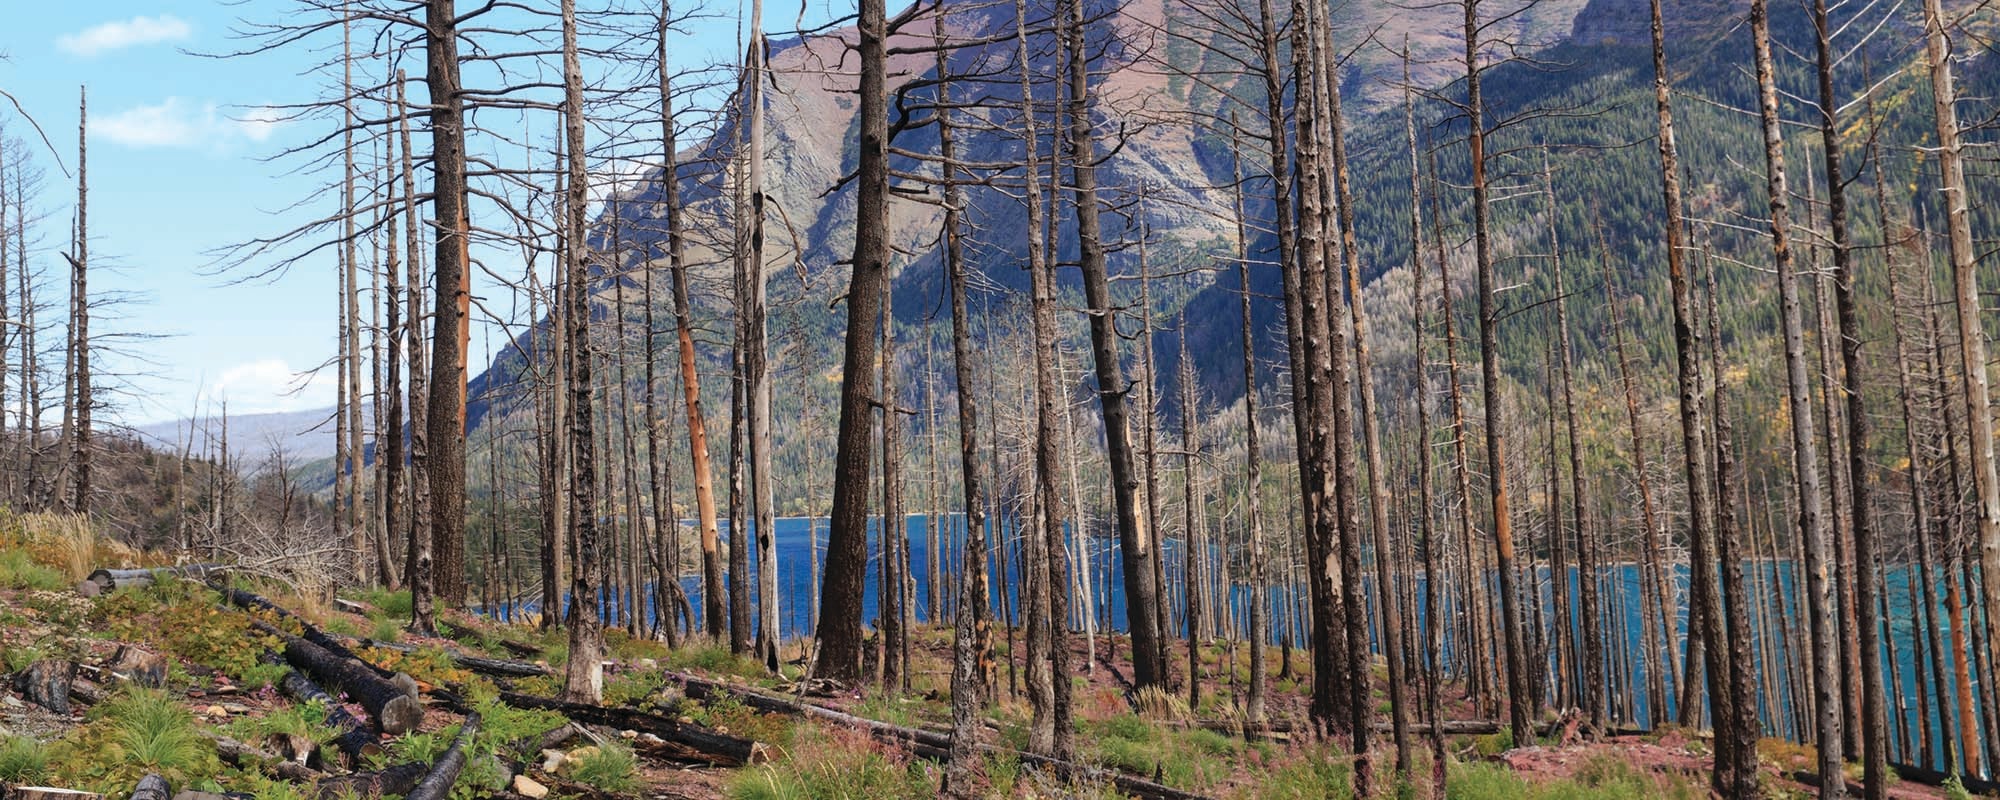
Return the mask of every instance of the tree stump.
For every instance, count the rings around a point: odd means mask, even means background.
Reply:
[[[60,715],[69,715],[72,711],[69,696],[76,669],[72,662],[55,659],[46,659],[35,662],[15,676],[16,688],[31,702]]]
[[[171,796],[171,788],[165,779],[157,774],[148,774],[139,781],[129,796],[129,800],[169,800]]]
[[[110,661],[104,667],[119,677],[149,688],[159,688],[165,686],[168,669],[167,660],[162,656],[128,644],[120,646]]]

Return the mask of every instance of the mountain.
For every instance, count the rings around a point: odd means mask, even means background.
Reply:
[[[1648,6],[1645,0],[1555,0],[1505,7],[1487,0],[1488,34],[1520,41],[1519,59],[1488,71],[1485,88],[1495,181],[1505,187],[1492,213],[1507,315],[1500,346],[1505,371],[1538,403],[1549,338],[1543,325],[1515,323],[1554,295],[1549,230],[1568,254],[1573,320],[1586,379],[1604,379],[1610,345],[1604,296],[1619,295],[1641,365],[1671,363],[1658,225],[1661,214],[1653,128]],[[1107,233],[1121,240],[1110,262],[1118,302],[1136,307],[1142,253],[1149,273],[1157,393],[1169,421],[1179,413],[1175,373],[1184,340],[1204,408],[1230,407],[1242,394],[1232,178],[1239,156],[1246,175],[1258,347],[1266,363],[1283,363],[1280,288],[1258,147],[1195,123],[1226,114],[1230,101],[1260,110],[1264,93],[1229,57],[1196,45],[1227,42],[1177,0],[1091,4],[1101,22],[1090,27]],[[780,474],[808,474],[830,445],[848,254],[852,244],[853,191],[843,182],[854,134],[852,29],[774,43],[769,113],[770,275]],[[1452,7],[1356,0],[1335,6],[1337,46],[1350,53],[1341,72],[1377,375],[1410,375],[1409,175],[1400,86],[1404,40],[1413,52],[1415,83],[1426,90],[1417,125],[1445,195],[1438,210],[1458,292],[1471,282],[1465,186],[1464,120],[1452,111],[1463,21]],[[1754,117],[1732,110],[1754,107],[1743,0],[1682,0],[1665,4],[1685,167],[1698,243],[1724,258],[1755,264],[1768,257],[1752,220],[1763,201],[1761,147]],[[726,124],[690,147],[677,168],[690,210],[705,399],[715,432],[728,422],[728,263],[726,161],[738,133]],[[937,205],[906,197],[891,203],[894,305],[906,387],[952,392]],[[963,77],[955,97],[977,96],[996,108],[960,115],[967,161],[999,165],[1020,162],[1013,7],[946,0],[952,37],[989,43],[952,52],[949,71]],[[967,190],[968,265],[978,273],[973,308],[992,362],[1016,346],[1024,323],[1024,214],[1017,190],[1001,184]],[[593,227],[593,243],[629,266],[665,270],[659,182],[653,179],[616,195]],[[1922,115],[1895,111],[1929,107],[1919,70],[1902,70],[1879,93],[1892,173],[1912,176],[1895,198],[1936,216],[1914,149],[1927,141]],[[1768,357],[1776,300],[1757,270],[1719,269],[1725,345],[1745,359]],[[907,107],[920,107],[933,97],[923,81],[936,77],[927,19],[910,22],[891,42],[891,84]],[[525,420],[520,353],[510,348],[475,381],[473,419]],[[1812,53],[1811,28],[1799,7],[1776,3],[1772,10],[1784,91],[1793,99],[1817,94],[1800,54]],[[1921,56],[1906,9],[1858,51],[1888,76]],[[641,318],[639,270],[610,281],[600,268],[594,299],[606,320]],[[2000,84],[1992,59],[1974,57],[1960,66],[1965,97],[1991,97]],[[935,132],[914,124],[894,141],[902,153],[935,153]],[[1041,79],[1054,73],[1055,49],[1045,34],[1030,39],[1031,70]],[[1793,185],[1810,184],[1817,164],[1801,127]],[[1129,360],[1143,343],[1137,307],[1123,312]],[[1749,370],[1746,396],[1770,397],[1769,370]],[[893,166],[905,175],[935,174],[935,167],[905,154]],[[1837,82],[1852,97],[1867,80],[1850,62]],[[1557,177],[1553,210],[1538,191],[1545,162]],[[1057,208],[1058,253],[1069,259],[1075,243]],[[1871,210],[1854,221],[1863,238],[1879,228]],[[1471,334],[1470,301],[1458,306],[1460,335]],[[1991,207],[1979,207],[1982,230],[2000,229]],[[1961,110],[1967,120],[1992,112],[1981,99]],[[1640,380],[1658,388],[1666,372],[1641,368]],[[1787,115],[1809,120],[1804,103],[1787,99]],[[1883,314],[1870,314],[1863,327],[1884,332]],[[1075,342],[1083,315],[1065,313]],[[1038,150],[1047,155],[1055,144],[1044,127]],[[1276,387],[1278,369],[1265,367],[1261,381]],[[1037,99],[1053,101],[1054,88],[1037,85]],[[993,390],[1018,389],[1001,373]],[[662,280],[654,310],[667,311]],[[1401,376],[1383,391],[1407,392]]]
[[[281,453],[286,464],[295,467],[333,457],[336,451],[334,409],[330,407],[300,411],[227,415],[226,433],[231,460],[245,472],[262,469]],[[195,438],[191,448],[194,453],[219,454],[226,421],[212,417],[162,422],[138,426],[133,430],[145,441],[160,450],[176,452],[187,446],[191,433]],[[362,412],[365,417],[372,413],[365,405]]]

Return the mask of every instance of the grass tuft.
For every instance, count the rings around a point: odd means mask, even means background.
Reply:
[[[570,776],[574,781],[611,793],[633,793],[644,787],[637,773],[637,760],[632,751],[621,744],[608,742],[579,760]]]
[[[49,759],[45,746],[31,737],[11,736],[0,737],[0,783],[32,784],[41,781],[46,775]]]

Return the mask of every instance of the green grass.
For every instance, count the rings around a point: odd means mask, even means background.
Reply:
[[[753,658],[732,653],[725,643],[704,642],[686,642],[682,647],[666,653],[659,659],[662,665],[668,669],[680,671],[700,671],[713,674],[738,676],[758,682],[769,677],[769,673]]]
[[[782,760],[740,771],[728,784],[725,795],[733,800],[817,800],[821,798],[853,798],[857,800],[934,800],[939,787],[922,765],[909,760],[907,754],[891,754],[873,743],[865,733],[829,729],[813,724],[800,733]]]
[[[637,760],[632,751],[621,744],[609,742],[579,760],[569,777],[578,782],[610,793],[633,793],[644,787],[637,773]]]
[[[401,618],[383,617],[372,619],[368,638],[374,641],[392,643],[399,641],[404,628]]]
[[[0,783],[13,783],[30,784],[38,782],[45,776],[49,761],[45,746],[31,738],[11,735],[0,738]]]
[[[1350,781],[1353,775],[1346,756],[1324,745],[1287,751],[1295,755],[1262,770],[1262,778],[1239,796],[1272,800],[1321,800],[1325,798],[1345,798],[1351,794]]]
[[[1124,714],[1093,724],[1087,723],[1079,739],[1102,765],[1149,778],[1157,774],[1165,784],[1181,789],[1206,790],[1226,780],[1245,751],[1245,744],[1239,739],[1209,730],[1158,726],[1133,714]]]
[[[407,619],[412,614],[413,606],[410,590],[392,591],[380,588],[370,588],[356,592],[356,599],[377,609],[383,617]]]
[[[1447,784],[1447,794],[1453,800],[1692,800],[1707,797],[1706,790],[1683,777],[1645,773],[1609,754],[1595,756],[1579,768],[1570,779],[1543,783],[1530,783],[1503,765],[1490,762],[1476,762],[1456,765],[1451,769]]]
[[[146,773],[158,773],[176,787],[211,778],[223,771],[212,748],[197,730],[194,716],[175,697],[163,691],[129,688],[90,711],[88,724],[74,730],[47,750],[51,776],[66,786],[102,792],[124,791]]]
[[[12,589],[26,589],[46,591],[59,591],[67,587],[67,577],[59,570],[34,562],[26,550],[9,549],[0,552],[0,587]]]

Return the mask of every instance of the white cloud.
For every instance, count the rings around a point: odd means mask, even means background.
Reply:
[[[269,138],[276,129],[287,122],[284,113],[278,109],[261,106],[249,109],[241,116],[231,120],[242,135],[255,142],[262,142]]]
[[[158,104],[137,106],[91,122],[92,133],[117,143],[138,148],[212,146],[223,146],[236,137],[262,143],[288,121],[280,110],[262,106],[249,108],[237,117],[226,116],[215,103],[196,104],[177,97],[170,97]]]
[[[324,408],[334,405],[336,385],[333,377],[316,373],[302,374],[277,357],[238,364],[224,371],[212,389],[212,396],[218,400],[227,400],[230,414],[286,412]]]
[[[134,46],[186,39],[193,31],[188,23],[171,15],[163,14],[155,17],[136,16],[128,20],[106,22],[77,33],[61,35],[56,42],[58,48],[76,56],[91,57],[106,52]]]

